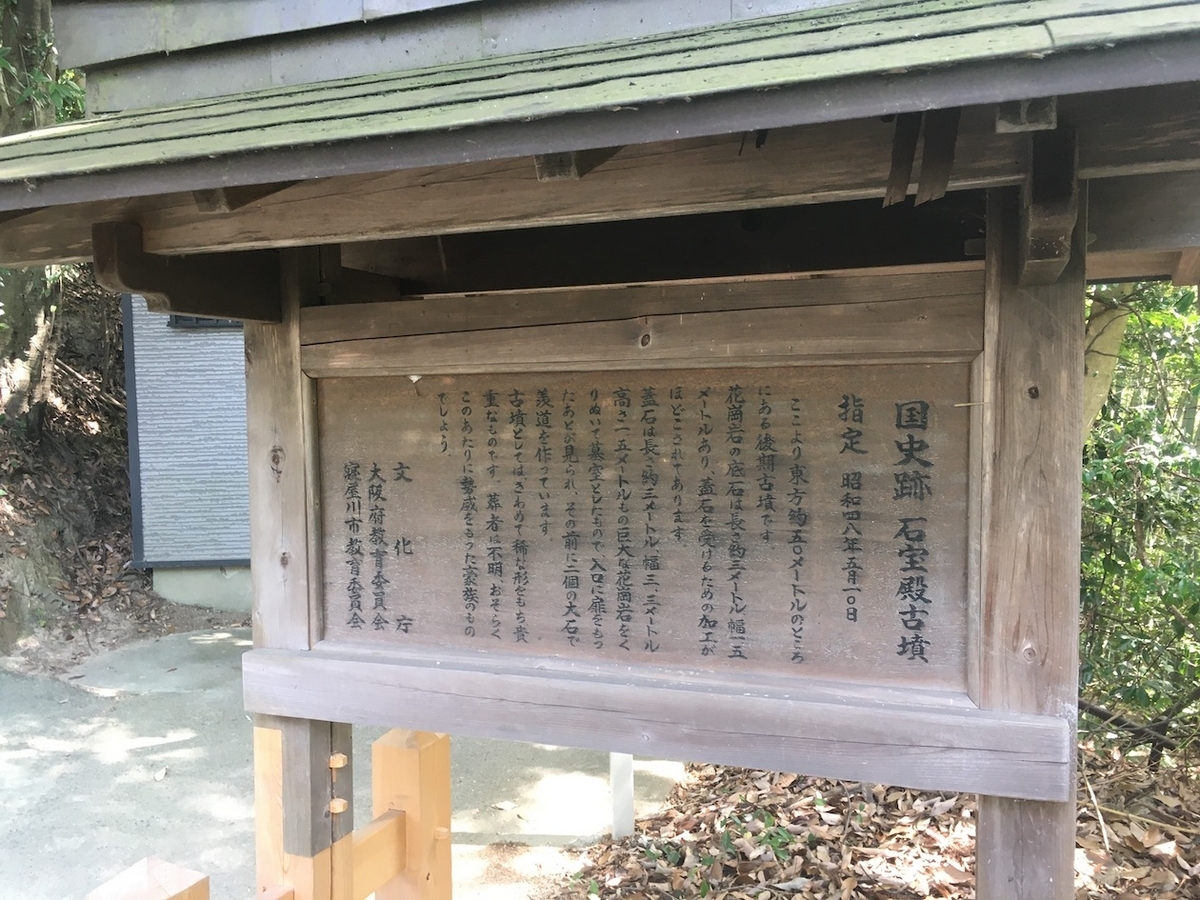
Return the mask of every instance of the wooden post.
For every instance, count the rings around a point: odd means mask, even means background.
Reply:
[[[320,277],[317,250],[288,250],[281,255],[282,283],[282,320],[280,324],[246,323],[244,331],[248,433],[249,483],[254,646],[308,650],[321,635],[319,501],[317,481],[314,383],[301,371],[299,351],[300,307],[316,303]]]
[[[295,900],[350,900],[353,890],[351,781],[349,765],[335,770],[329,764],[331,757],[348,749],[350,726],[307,720],[259,716],[254,733],[257,885],[259,891],[286,886],[295,891]]]
[[[612,811],[612,836],[615,841],[633,834],[635,826],[635,814],[633,760],[632,754],[612,752],[609,756],[610,766],[610,787]]]
[[[372,751],[373,811],[376,819],[393,809],[403,810],[406,818],[407,845],[406,866],[403,873],[376,892],[376,900],[449,900],[452,894],[451,861],[450,741],[447,735],[393,729],[374,742]]]
[[[1017,208],[1013,193],[993,192],[989,195],[985,351],[981,374],[983,394],[982,455],[984,512],[977,670],[971,674],[977,701],[982,707],[1059,716],[1069,723],[1073,746],[1076,720],[1081,491],[1081,414],[1083,369],[1085,214],[1078,216],[1069,262],[1055,285],[1018,287]],[[1066,900],[1072,898],[1076,810],[1074,801],[1058,803],[980,796],[977,836],[977,895],[982,900]],[[1081,191],[1080,208],[1086,210],[1086,197]]]
[[[209,878],[201,873],[178,866],[153,857],[148,857],[131,866],[88,894],[84,900],[209,900]]]
[[[316,301],[320,281],[319,256],[315,250],[296,250],[282,254],[282,321],[278,324],[247,323],[245,328],[254,646],[307,650],[321,634],[321,571],[313,384],[299,368],[299,310]],[[353,889],[351,739],[350,726],[327,722],[259,716],[255,729],[256,866],[259,891],[291,886],[296,900],[350,900]]]

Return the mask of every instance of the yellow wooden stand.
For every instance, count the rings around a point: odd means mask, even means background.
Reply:
[[[264,720],[254,728],[255,773],[257,900],[362,900],[374,893],[376,900],[448,900],[451,894],[449,737],[445,735],[399,730],[390,731],[373,744],[373,821],[353,831],[349,752],[337,749],[320,758],[296,750],[320,750],[322,733],[336,742],[338,733],[348,735],[349,727],[301,720]],[[209,877],[154,858],[143,859],[88,895],[87,900],[209,900]],[[300,840],[314,840],[314,853],[293,852]],[[290,775],[285,791],[285,769]],[[298,745],[296,735],[307,738]]]
[[[378,822],[395,810],[403,810],[407,864],[402,863],[396,870],[399,874],[383,883],[376,893],[376,900],[444,900],[451,896],[451,854],[450,741],[447,735],[392,729],[372,745],[372,774],[373,814]],[[358,892],[358,860],[356,852],[356,896]]]
[[[88,894],[85,900],[209,900],[209,878],[205,875],[150,856],[139,861]]]

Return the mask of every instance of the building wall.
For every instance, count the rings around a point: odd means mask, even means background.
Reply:
[[[131,483],[133,488],[135,560],[140,566],[190,568],[246,565],[249,557],[249,520],[243,336],[241,329],[169,328],[167,316],[148,312],[142,297],[126,298],[126,354],[130,402]]]

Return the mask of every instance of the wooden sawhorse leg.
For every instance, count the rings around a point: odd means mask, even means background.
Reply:
[[[373,747],[374,821],[354,831],[351,726],[337,723],[259,716],[254,730],[257,881],[258,895],[297,900],[363,900],[373,892],[378,900],[449,900],[451,895],[449,738],[444,735],[395,730],[384,735]]]
[[[392,810],[403,810],[406,821],[407,862],[401,874],[376,891],[376,900],[448,900],[452,897],[451,851],[450,740],[447,735],[393,729],[376,741],[372,749],[372,778],[373,812],[377,819]]]

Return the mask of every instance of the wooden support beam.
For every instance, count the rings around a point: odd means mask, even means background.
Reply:
[[[1076,225],[1065,270],[1054,285],[1027,287],[1015,283],[1020,240],[1016,198],[993,192],[989,213],[988,281],[981,380],[984,392],[979,448],[984,508],[978,645],[970,656],[979,663],[971,678],[976,701],[984,708],[1057,717],[1070,732],[1072,749],[1076,722],[1080,523],[1084,265],[1086,213]],[[1063,803],[980,797],[977,836],[977,892],[980,900],[1066,900],[1072,898],[1076,809],[1072,790]]]
[[[1066,126],[1052,132],[1036,132],[1030,136],[1030,175],[1022,190],[1018,267],[1020,284],[1029,286],[1054,284],[1070,260],[1072,238],[1079,213],[1078,146],[1074,130]]]
[[[258,717],[254,732],[257,882],[259,889],[292,888],[296,900],[351,900],[353,878],[352,851],[352,782],[348,760],[350,725],[294,718]],[[334,769],[330,764],[335,753],[344,754],[347,764]]]
[[[0,224],[6,224],[27,216],[35,214],[41,211],[44,207],[34,207],[36,208],[9,210],[0,212]]]
[[[88,894],[84,900],[209,900],[209,876],[153,857],[148,857],[131,866]]]
[[[1058,126],[1057,96],[998,103],[996,109],[996,132],[1000,134],[1055,130]]]
[[[341,265],[356,264],[400,279],[400,286],[381,276],[352,285],[349,271],[342,272],[342,284],[331,284],[327,303],[383,299],[389,287],[393,294],[458,293],[605,284],[677,281],[683,279],[753,276],[798,272],[957,262],[962,261],[967,240],[982,239],[985,210],[982,192],[958,192],[937,203],[916,207],[906,203],[886,210],[872,200],[813,206],[803,206],[539,228],[528,228],[371,243],[370,250],[342,244]],[[353,301],[355,290],[364,294]]]
[[[946,194],[953,171],[958,133],[962,110],[954,107],[953,109],[928,110],[924,115],[924,141],[921,171],[915,203],[919,205],[942,197]]]
[[[1091,181],[1089,185],[1089,231],[1095,238],[1088,248],[1091,255],[1130,251],[1178,251],[1183,248],[1200,247],[1200,205],[1192,201],[1200,192],[1200,172],[1153,174]]]
[[[356,723],[406,720],[420,727],[443,727],[456,734],[568,745],[673,758],[701,758],[712,762],[938,790],[963,790],[1063,802],[1075,796],[1070,764],[1076,752],[1068,723],[1056,716],[978,709],[962,694],[940,690],[927,694],[916,688],[888,688],[842,682],[807,682],[803,691],[752,679],[736,684],[702,674],[638,675],[619,665],[581,673],[568,665],[530,656],[490,660],[486,671],[466,653],[440,652],[416,656],[373,651],[371,657],[320,649],[307,652],[252,650],[243,657],[247,709],[303,715],[336,704],[340,715]],[[407,802],[393,804],[412,813]]]
[[[399,301],[405,293],[415,293],[421,285],[417,282],[374,272],[345,267],[344,262],[346,255],[342,244],[323,245],[319,249],[319,274],[318,295],[322,306],[349,303],[375,303]]]
[[[407,855],[407,825],[405,811],[392,809],[375,818],[372,822],[353,833],[354,900],[362,900],[402,874],[406,867]]]
[[[982,294],[983,262],[977,261],[938,266],[907,266],[881,270],[826,272],[770,279],[696,280],[679,283],[615,285],[567,290],[492,292],[477,295],[412,298],[395,303],[362,303],[351,309],[332,305],[302,308],[299,342],[303,346],[358,340],[490,330],[522,326],[611,321],[658,315],[792,307],[812,307],[870,303],[877,304],[920,297],[930,299]]]
[[[134,222],[102,222],[92,227],[92,248],[97,280],[109,290],[143,295],[150,311],[274,323],[281,321],[278,255],[270,251],[210,254],[190,257],[164,257],[144,252],[142,228]]]
[[[1089,253],[1087,264],[1087,281],[1092,282],[1125,282],[1169,279],[1176,270],[1179,259],[1178,251],[1135,250],[1131,251],[1110,251]]]
[[[301,374],[299,356],[299,320],[301,307],[317,304],[320,279],[317,251],[283,251],[282,321],[278,324],[247,323],[244,334],[246,364],[251,556],[254,640],[256,645],[306,649],[320,637],[322,625],[319,518],[315,513],[317,501],[314,385]]]
[[[1178,286],[1195,286],[1200,285],[1200,247],[1191,247],[1182,250],[1179,255],[1179,259],[1172,273],[1172,283]]]
[[[536,179],[543,183],[565,180],[578,180],[609,160],[624,148],[618,146],[612,147],[538,155],[534,157]]]
[[[316,513],[314,387],[299,369],[299,319],[301,307],[318,302],[320,280],[319,257],[314,249],[281,253],[280,323],[246,323],[245,334],[254,641],[257,646],[308,649],[321,633],[320,530]],[[291,887],[297,900],[349,900],[353,888],[350,726],[296,718],[259,718],[254,732],[257,882],[260,889]]]
[[[223,216],[198,212],[191,191],[130,200],[100,201],[44,209],[0,225],[0,265],[20,266],[90,259],[93,222],[136,219],[145,227],[147,252],[173,254],[305,245],[691,213],[882,197],[887,183],[895,125],[875,118],[774,130],[762,150],[741,153],[741,134],[628,146],[611,161],[578,182],[541,184],[526,158],[308,180]],[[1174,86],[1061,97],[1058,110],[1079,132],[1080,179],[1200,169],[1200,111],[1194,83]],[[996,134],[994,106],[963,109],[949,190],[1015,185],[1023,181],[1028,163],[1023,134]]]
[[[743,150],[740,134],[631,146],[580,181],[539,183],[528,157],[369,175],[341,176],[299,183],[288,190],[223,216],[199,213],[190,192],[128,201],[104,201],[42,211],[0,227],[0,263],[25,265],[90,257],[90,225],[96,221],[136,218],[146,230],[147,251],[166,254],[320,244],[718,211],[881,197],[887,182],[893,124],[872,119],[770,131],[770,139],[760,150]],[[1020,182],[1025,164],[1020,136],[995,136],[991,108],[965,111],[950,190]]]
[[[278,183],[216,188],[191,192],[198,211],[211,213],[228,213],[280,192],[298,183],[292,180]]]
[[[376,890],[376,900],[449,900],[452,892],[451,863],[450,741],[448,735],[414,731],[392,730],[374,742],[372,749],[372,787],[374,815],[378,818],[393,810],[403,810],[406,832],[406,864],[402,874]]]
[[[980,297],[968,296],[932,299],[922,298],[855,306],[852,313],[837,307],[782,308],[650,316],[614,321],[540,326],[528,329],[519,342],[513,340],[512,329],[347,341],[305,346],[302,356],[304,371],[313,378],[376,375],[428,376],[493,371],[584,371],[618,364],[627,369],[675,369],[696,367],[858,364],[970,360],[981,351]]]

